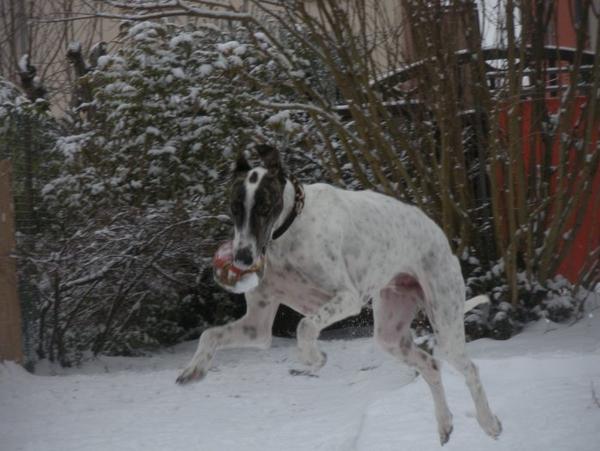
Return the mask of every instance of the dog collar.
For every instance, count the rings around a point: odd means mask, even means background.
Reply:
[[[283,223],[274,231],[272,236],[272,240],[276,240],[284,234],[291,225],[295,219],[301,212],[304,206],[304,202],[305,196],[302,186],[297,179],[293,176],[291,176],[290,179],[294,189],[294,205]]]

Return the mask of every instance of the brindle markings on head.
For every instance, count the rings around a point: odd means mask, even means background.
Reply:
[[[286,181],[285,173],[277,149],[266,145],[259,145],[256,149],[265,167],[251,168],[243,154],[238,155],[235,170],[235,179],[231,199],[231,210],[235,227],[234,252],[240,251],[244,249],[250,252],[254,261],[260,254],[264,252],[271,237],[272,229],[283,209],[283,194]]]
[[[238,181],[234,183],[231,194],[230,208],[234,224],[237,230],[242,228],[245,216],[245,208],[246,192],[245,185],[242,181]]]
[[[281,184],[285,184],[286,178],[285,171],[283,168],[279,152],[276,148],[269,145],[256,145],[256,150],[264,165],[264,167],[268,170],[270,174],[277,177]]]
[[[243,183],[243,187],[238,187],[238,198],[244,195],[243,210],[244,216],[242,221],[238,220],[240,232],[248,239],[254,240],[253,251],[257,254],[263,251],[269,239],[272,228],[283,208],[283,192],[284,186],[277,175],[272,174],[266,168],[255,168],[248,174]]]
[[[258,242],[259,238],[253,229],[253,218],[256,194],[261,180],[267,172],[265,168],[255,168],[248,171],[242,172],[238,171],[232,190],[231,201],[231,211],[234,223],[236,234],[235,246],[237,250],[245,248],[250,249],[255,259],[260,249]]]
[[[244,202],[246,217],[245,227],[250,228],[250,232],[252,232],[252,226],[251,224],[253,211],[256,203],[256,196],[266,172],[265,168],[254,168],[246,178],[244,185],[245,185],[245,202]],[[250,181],[255,178],[254,182]],[[256,239],[256,235],[252,236]]]
[[[261,249],[268,239],[267,234],[277,219],[283,208],[283,187],[278,178],[267,171],[262,176],[255,189],[252,193],[253,197],[252,208],[249,213],[250,222],[250,231],[257,240],[257,245]]]

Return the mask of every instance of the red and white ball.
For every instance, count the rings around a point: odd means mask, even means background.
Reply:
[[[263,256],[251,267],[247,269],[241,269],[235,266],[233,262],[233,241],[227,241],[220,246],[215,253],[213,259],[213,269],[215,281],[222,287],[228,291],[235,293],[244,293],[252,290],[258,286],[264,267],[265,260]]]

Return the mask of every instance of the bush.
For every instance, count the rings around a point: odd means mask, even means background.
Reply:
[[[170,24],[143,22],[128,28],[120,51],[100,57],[97,67],[78,81],[91,89],[94,100],[72,109],[68,134],[58,137],[50,160],[56,176],[40,189],[51,216],[34,248],[27,251],[27,271],[34,276],[39,302],[35,332],[35,346],[39,357],[69,365],[80,360],[86,353],[137,354],[150,347],[172,344],[198,335],[205,327],[224,322],[243,313],[243,303],[214,286],[210,264],[213,251],[230,233],[227,211],[229,168],[237,152],[251,150],[257,140],[287,147],[284,160],[301,179],[321,175],[320,162],[302,149],[311,126],[307,116],[285,112],[276,114],[258,105],[257,98],[265,98],[239,77],[240,65],[257,77],[275,83],[280,74],[263,64],[254,45],[261,43],[242,30],[229,33],[210,27],[180,27]],[[272,91],[270,101],[283,101],[288,93],[284,83],[281,89]]]

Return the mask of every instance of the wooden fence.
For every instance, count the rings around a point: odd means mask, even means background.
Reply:
[[[17,284],[16,260],[13,255],[16,247],[14,209],[11,184],[12,176],[11,164],[9,160],[0,160],[0,362],[4,360],[10,360],[22,363],[23,355],[21,313],[18,295]]]

